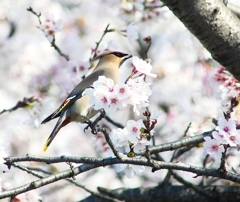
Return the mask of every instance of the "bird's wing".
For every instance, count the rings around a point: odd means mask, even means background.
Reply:
[[[51,120],[60,116],[61,112],[63,112],[71,105],[77,100],[82,97],[82,93],[83,93],[85,89],[90,88],[93,83],[97,80],[99,76],[104,75],[105,70],[98,70],[89,75],[78,84],[72,91],[64,101],[59,108],[55,111],[49,116],[42,121],[42,125],[43,124]]]

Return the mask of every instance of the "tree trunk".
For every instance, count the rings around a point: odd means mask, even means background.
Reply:
[[[240,80],[240,21],[236,15],[229,10],[221,0],[161,0],[183,23],[199,40],[211,54],[213,58],[226,68],[227,70],[231,72],[236,79]]]

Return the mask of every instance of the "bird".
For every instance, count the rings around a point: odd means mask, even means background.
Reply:
[[[93,105],[89,104],[90,97],[84,93],[85,89],[90,88],[93,83],[98,80],[98,76],[105,76],[106,78],[110,78],[115,82],[113,83],[118,83],[119,79],[119,75],[118,70],[121,65],[128,59],[132,57],[132,55],[118,51],[106,51],[96,56],[92,61],[99,59],[98,63],[91,74],[84,78],[70,93],[57,110],[56,110],[42,121],[41,124],[45,124],[53,119],[60,117],[59,118],[53,130],[47,140],[42,151],[46,151],[51,143],[58,133],[62,127],[66,126],[68,123],[72,122],[89,123],[89,119],[95,116],[100,110],[95,110]]]

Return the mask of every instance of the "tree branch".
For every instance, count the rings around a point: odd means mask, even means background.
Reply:
[[[168,151],[172,151],[179,148],[186,146],[196,145],[196,147],[199,143],[204,142],[204,137],[209,136],[211,136],[212,132],[213,131],[207,131],[209,132],[205,132],[199,135],[194,136],[181,139],[173,142],[162,144],[152,147],[149,148],[151,154],[155,154],[161,152]],[[143,151],[142,153],[138,153],[137,155],[143,155],[144,153]]]
[[[41,179],[45,177],[44,176],[39,174],[38,172],[42,172],[42,173],[50,175],[52,175],[52,173],[45,171],[45,170],[33,168],[22,166],[16,163],[13,163],[13,166],[20,169],[21,170],[25,171],[30,174],[32,174],[32,175]],[[83,189],[92,195],[95,195],[93,196],[98,197],[105,200],[114,201],[116,201],[107,196],[105,196],[101,194],[94,192],[82,185],[78,183],[71,179],[65,179],[69,182]],[[39,171],[37,172],[34,171]]]
[[[70,59],[68,55],[63,53],[60,48],[56,45],[55,40],[56,42],[55,33],[53,36],[53,41],[51,42],[50,43],[53,48],[58,52],[60,56],[64,57],[68,62]],[[30,7],[26,9],[28,10],[26,11],[28,11],[34,14],[38,19],[40,26],[42,23],[40,17],[41,17],[41,13],[37,14],[37,12],[36,12]]]
[[[24,97],[22,101],[18,101],[16,105],[13,107],[9,109],[5,109],[0,112],[0,115],[6,112],[11,112],[17,110],[19,108],[25,108],[31,105],[31,103],[38,101],[38,99],[35,99],[33,96],[29,98]]]
[[[211,54],[214,59],[224,66],[227,70],[231,72],[236,79],[240,80],[240,72],[239,63],[240,47],[239,49],[240,39],[239,35],[240,31],[240,21],[237,16],[228,9],[221,0],[161,0],[183,23],[199,40]]]
[[[114,158],[107,158],[101,160],[92,158],[92,164],[84,164],[75,168],[70,169],[65,171],[45,177],[40,180],[37,180],[30,183],[17,188],[0,193],[0,199],[5,197],[14,196],[24,192],[32,190],[57,181],[63,179],[70,178],[74,176],[89,170],[103,166],[104,167],[110,165],[119,164],[127,164],[140,165],[147,166],[153,168],[153,172],[162,169],[171,169],[185,171],[190,172],[196,174],[195,178],[196,177],[201,176],[210,176],[225,179],[234,182],[240,183],[240,176],[229,172],[225,172],[224,175],[217,170],[219,169],[210,169],[193,166],[178,162],[177,163],[157,161],[152,159],[150,163],[146,158],[140,158],[136,159],[125,157],[120,158],[122,159]],[[58,159],[58,163],[65,158],[65,162],[82,163],[83,158],[71,157],[62,156],[57,158],[58,157],[49,158],[41,157],[39,161],[43,162],[43,159]],[[30,156],[26,156],[24,160],[32,161],[37,161],[38,157],[31,158]],[[13,158],[11,162],[13,164]],[[24,161],[23,156],[22,159]],[[7,158],[10,159],[10,157]]]
[[[213,195],[217,196],[217,200],[212,200],[211,198],[205,199],[207,198],[193,191],[192,189],[185,186],[163,185],[165,186],[151,187],[142,187],[130,189],[121,188],[113,190],[111,190],[99,187],[98,190],[102,193],[109,196],[114,197],[122,201],[135,202],[147,202],[145,201],[157,202],[161,201],[168,202],[179,202],[194,201],[199,202],[216,201],[220,202],[233,201],[238,201],[237,195],[239,195],[240,187],[238,186],[228,186],[230,187],[222,186],[205,186],[201,187],[202,191],[211,193]],[[94,200],[97,198],[93,196],[90,196],[81,202],[104,202],[104,200]]]
[[[100,167],[96,165],[85,164],[78,167],[72,169],[66,170],[66,171],[51,175],[24,185],[10,190],[5,191],[0,193],[0,199],[8,197],[12,197],[17,195],[28,191],[33,190],[51,183],[64,179],[72,177],[75,175],[79,174],[97,167]]]

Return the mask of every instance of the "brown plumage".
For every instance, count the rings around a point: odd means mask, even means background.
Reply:
[[[100,59],[97,65],[91,74],[84,79],[75,87],[62,104],[58,109],[45,119],[41,122],[43,124],[49,121],[58,117],[59,118],[52,132],[46,142],[44,146],[44,151],[46,151],[48,147],[51,143],[61,128],[71,122],[79,122],[83,123],[86,122],[86,118],[90,119],[97,114],[100,110],[95,110],[93,106],[89,104],[89,96],[85,95],[81,96],[84,90],[90,87],[97,80],[99,76],[104,76],[113,79],[114,83],[118,83],[119,77],[118,69],[124,61],[133,56],[128,54],[116,51],[106,51],[94,58],[94,60]]]

